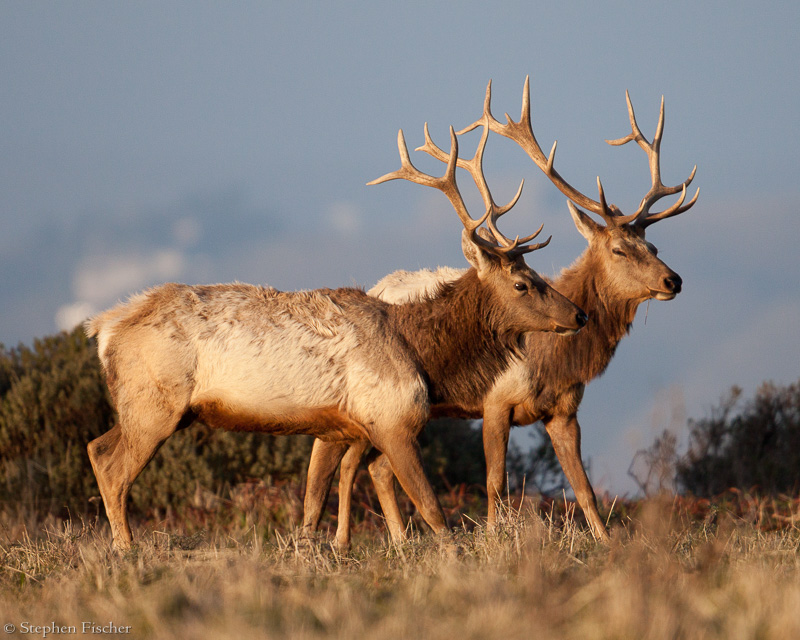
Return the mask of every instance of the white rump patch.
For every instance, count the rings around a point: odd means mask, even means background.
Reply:
[[[433,297],[440,286],[446,283],[454,281],[463,276],[467,270],[448,267],[440,267],[433,271],[426,269],[412,272],[400,270],[392,273],[384,277],[372,288],[368,291],[368,295],[375,297],[392,304],[419,301]]]

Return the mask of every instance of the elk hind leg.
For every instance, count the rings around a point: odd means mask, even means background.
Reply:
[[[306,535],[315,532],[318,528],[336,470],[348,449],[348,444],[341,442],[330,442],[314,439],[307,475],[307,481],[304,502],[303,531]]]
[[[408,430],[393,437],[383,439],[381,449],[388,459],[392,469],[401,486],[411,499],[422,517],[435,533],[442,533],[447,531],[447,523],[442,508],[430,482],[424,472],[419,444],[411,434],[417,435],[418,430]]]
[[[368,463],[368,469],[378,497],[386,524],[393,542],[398,544],[405,540],[406,527],[399,506],[396,491],[396,479],[387,455],[378,454]]]
[[[121,421],[109,431],[89,443],[87,449],[105,507],[111,528],[114,548],[122,550],[130,548],[132,541],[132,535],[128,520],[126,508],[127,500],[132,484],[163,443],[177,428],[180,420],[179,416],[168,417],[162,416],[163,421],[159,421],[155,428],[149,429],[145,428],[127,429],[125,423]]]
[[[352,494],[356,473],[365,452],[370,445],[369,441],[361,441],[350,445],[341,462],[339,484],[339,500],[337,529],[335,539],[335,546],[343,552],[350,548],[350,536]]]

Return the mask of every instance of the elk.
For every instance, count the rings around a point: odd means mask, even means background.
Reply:
[[[439,288],[438,294],[417,302],[391,305],[352,288],[290,292],[239,283],[201,286],[166,284],[151,289],[87,321],[87,335],[97,338],[98,352],[119,421],[111,430],[89,443],[88,452],[106,510],[116,549],[129,548],[133,541],[125,506],[132,483],[170,435],[198,420],[213,428],[287,434],[311,434],[326,442],[367,442],[385,455],[387,464],[434,533],[446,531],[446,519],[421,465],[416,437],[429,418],[431,404],[448,403],[463,395],[481,397],[501,374],[526,332],[542,330],[573,333],[585,325],[586,315],[527,266],[522,256],[548,243],[528,244],[540,233],[511,241],[500,233],[478,234],[479,227],[495,212],[492,203],[478,220],[470,216],[456,184],[457,138],[451,127],[451,150],[445,175],[439,178],[421,173],[411,164],[401,129],[398,139],[403,168],[377,182],[399,176],[439,189],[450,199],[463,225],[463,247],[474,268]]]
[[[580,334],[559,338],[547,333],[527,333],[522,356],[514,359],[484,397],[480,408],[474,411],[474,398],[462,397],[457,405],[434,407],[433,414],[483,419],[483,439],[487,470],[488,527],[494,527],[497,520],[497,501],[505,487],[505,468],[510,427],[542,421],[553,444],[557,457],[596,539],[609,539],[582,461],[580,445],[581,428],[576,415],[587,383],[604,373],[621,339],[629,332],[638,306],[648,299],[671,300],[682,290],[682,278],[657,257],[657,248],[645,239],[645,229],[655,222],[683,213],[695,204],[700,191],[685,205],[686,190],[696,174],[696,165],[685,182],[673,187],[663,186],[660,173],[660,146],[664,123],[664,97],[654,140],[649,143],[637,124],[630,96],[625,92],[632,133],[607,143],[617,146],[634,140],[647,154],[652,184],[635,212],[624,216],[617,206],[608,204],[598,177],[599,200],[592,200],[569,185],[554,168],[556,143],[545,157],[531,129],[529,79],[525,79],[520,120],[500,123],[491,114],[491,80],[487,87],[482,119],[458,132],[458,136],[481,125],[516,142],[568,199],[568,207],[575,225],[589,245],[574,263],[549,283],[586,311],[590,320]],[[308,477],[304,522],[307,529],[316,529],[335,469],[341,460],[339,518],[335,543],[346,547],[349,543],[349,508],[353,477],[367,445],[361,442],[341,449],[318,441],[314,443]],[[443,284],[458,276],[458,272],[450,269],[430,273],[396,272],[385,277],[368,293],[395,303],[428,295],[437,279]],[[394,489],[394,480],[380,455],[368,465],[393,539],[402,539],[404,528]],[[653,205],[664,197],[679,193],[678,201],[660,212],[651,212]],[[424,150],[442,161],[446,156],[442,150],[428,143]],[[603,222],[596,222],[577,205],[598,216]]]

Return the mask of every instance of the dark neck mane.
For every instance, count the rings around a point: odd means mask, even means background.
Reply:
[[[460,405],[466,401],[479,403],[492,386],[495,380],[507,367],[510,356],[519,351],[520,335],[502,330],[505,325],[502,306],[493,299],[488,290],[479,280],[475,269],[470,269],[460,279],[441,285],[438,295],[426,300],[388,306],[389,318],[417,357],[420,366],[427,377],[433,403]]]
[[[526,345],[529,352],[528,361],[532,363],[540,380],[559,381],[564,386],[586,383],[603,373],[613,356],[620,341],[629,331],[638,306],[638,301],[626,300],[614,295],[602,278],[602,272],[587,249],[571,266],[567,268],[551,283],[553,287],[584,310],[589,318],[587,325],[576,335],[564,337],[549,333],[537,333],[529,334]]]

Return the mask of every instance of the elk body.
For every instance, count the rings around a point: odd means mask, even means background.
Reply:
[[[585,314],[526,266],[522,254],[547,244],[522,244],[498,234],[490,241],[477,230],[493,211],[474,221],[466,211],[455,183],[457,140],[451,129],[451,156],[445,176],[437,179],[417,172],[410,162],[400,132],[399,143],[404,162],[403,175],[446,192],[465,226],[463,246],[473,268],[440,288],[437,295],[416,302],[391,305],[352,288],[288,293],[244,284],[197,286],[166,284],[145,292],[87,321],[87,334],[97,337],[99,355],[118,416],[117,426],[87,445],[117,549],[130,547],[132,538],[125,503],[132,483],[170,434],[197,421],[216,428],[284,434],[312,434],[322,440],[339,443],[369,443],[385,455],[389,467],[431,528],[438,533],[446,528],[445,517],[422,468],[416,437],[430,416],[430,405],[451,402],[455,396],[484,394],[502,373],[525,332],[540,330],[575,332],[585,323]]]
[[[657,132],[651,144],[640,133],[629,98],[628,105],[632,134],[609,143],[619,145],[634,139],[648,154],[653,186],[636,212],[624,217],[616,207],[607,204],[598,178],[599,202],[586,197],[564,181],[553,168],[555,145],[548,158],[542,153],[530,127],[529,87],[526,79],[521,120],[502,125],[490,115],[491,83],[487,89],[483,120],[492,130],[516,141],[569,199],[569,209],[576,227],[589,244],[580,257],[551,282],[552,286],[580,306],[588,315],[588,325],[578,334],[561,338],[545,333],[527,333],[521,355],[516,357],[476,408],[474,398],[462,397],[457,406],[433,407],[436,415],[483,418],[483,438],[487,469],[487,490],[489,497],[488,526],[496,524],[496,500],[504,491],[506,458],[510,426],[543,421],[565,474],[596,538],[606,539],[608,535],[597,508],[595,495],[582,463],[580,444],[581,428],[576,415],[587,383],[605,371],[620,341],[628,332],[639,304],[649,299],[670,300],[681,291],[682,279],[657,257],[657,249],[645,239],[645,228],[654,222],[684,212],[695,203],[697,195],[685,205],[686,188],[696,173],[676,187],[665,187],[660,181],[659,148],[664,119],[663,99]],[[315,442],[309,474],[305,521],[307,528],[314,528],[319,519],[327,487],[342,455],[339,524],[337,543],[346,545],[349,540],[349,494],[358,461],[366,446],[357,444],[349,450]],[[393,302],[427,295],[436,280],[445,283],[458,275],[450,269],[432,273],[398,272],[385,277],[369,293]],[[387,463],[380,456],[368,465],[393,536],[402,536],[403,524]],[[650,213],[651,206],[662,197],[681,192],[676,204],[659,213]],[[605,224],[597,223],[572,203],[576,202],[599,216]]]

